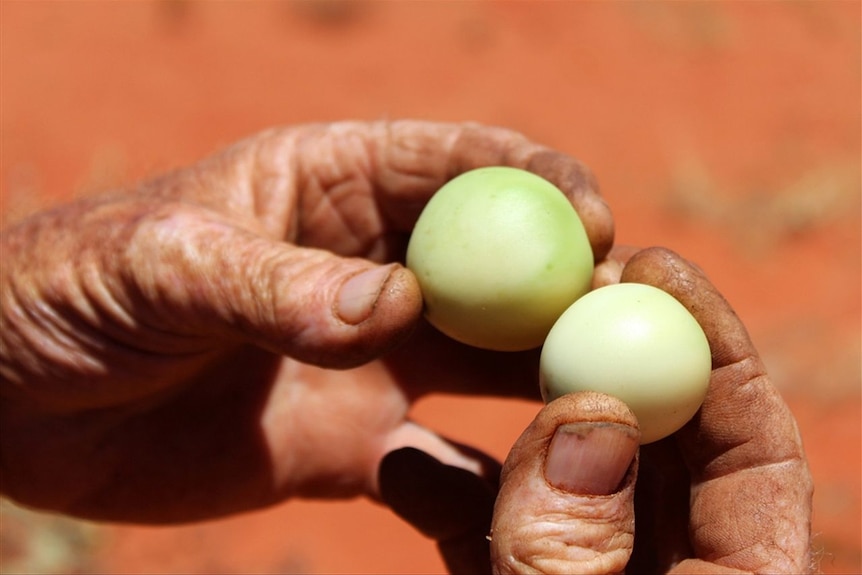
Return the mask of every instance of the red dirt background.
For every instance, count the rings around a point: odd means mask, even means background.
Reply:
[[[2,221],[4,226],[39,208],[76,196],[119,186],[199,158],[235,140],[272,125],[345,119],[414,118],[476,121],[507,126],[583,159],[593,168],[617,217],[619,243],[669,246],[701,264],[740,313],[799,422],[816,482],[814,532],[822,571],[862,573],[860,486],[860,180],[862,76],[860,2],[565,3],[457,2],[194,2],[190,1],[70,2],[3,0],[0,22],[2,121]],[[221,573],[242,572],[442,572],[433,544],[375,504],[360,500],[347,502],[292,501],[267,511],[209,523],[167,528],[96,525],[23,510],[5,502],[0,507],[0,562],[3,572]],[[496,400],[433,398],[416,407],[415,418],[502,457],[537,409],[533,404]]]

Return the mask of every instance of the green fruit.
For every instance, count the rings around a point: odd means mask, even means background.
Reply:
[[[696,320],[681,303],[663,290],[643,284],[623,283],[600,288],[579,299],[556,322],[545,341],[540,361],[540,378],[543,397],[547,402],[570,392],[596,391],[617,397],[626,403],[637,417],[641,432],[641,443],[649,443],[672,434],[692,418],[705,398],[711,373],[711,352],[706,336]]]
[[[559,315],[589,289],[593,271],[593,255],[584,227],[572,205],[558,188],[542,178],[526,171],[508,167],[485,167],[464,173],[445,184],[429,201],[415,225],[407,251],[407,266],[416,275],[423,294],[426,317],[438,329],[458,341],[481,348],[505,351],[524,350],[540,346]]]

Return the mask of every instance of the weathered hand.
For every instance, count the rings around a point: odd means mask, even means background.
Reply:
[[[477,126],[404,121],[315,125],[265,132],[195,165],[129,190],[77,202],[34,217],[2,232],[0,371],[2,378],[1,488],[4,494],[28,505],[104,520],[151,522],[190,521],[265,506],[295,495],[331,497],[363,494],[378,497],[378,466],[385,453],[402,446],[416,446],[440,459],[479,474],[494,474],[492,463],[408,421],[410,402],[430,390],[536,396],[536,353],[499,354],[466,348],[439,335],[421,320],[421,296],[411,273],[399,265],[411,228],[426,201],[441,184],[462,171],[484,165],[509,165],[527,168],[559,184],[580,212],[598,259],[609,251],[614,233],[609,211],[597,195],[590,175],[580,163],[507,130]]]
[[[617,247],[596,275],[597,285],[629,280],[654,285],[674,295],[695,315],[707,334],[713,354],[713,372],[706,401],[694,419],[672,437],[638,448],[637,419],[623,403],[606,395],[586,393],[567,395],[545,406],[514,446],[505,463],[499,485],[486,481],[412,450],[395,451],[384,459],[381,477],[403,479],[383,483],[383,495],[396,510],[437,541],[452,572],[516,574],[553,573],[806,573],[810,568],[810,525],[812,482],[794,419],[772,384],[744,328],[728,304],[700,271],[672,252],[657,248],[641,251]],[[491,526],[492,542],[485,540]]]

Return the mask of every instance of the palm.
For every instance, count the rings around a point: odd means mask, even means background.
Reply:
[[[34,419],[28,439],[18,443],[23,452],[40,445],[39,477],[64,477],[75,490],[89,494],[66,511],[94,518],[161,522],[206,518],[270,504],[292,495],[336,497],[376,494],[376,469],[385,452],[408,443],[422,443],[427,432],[409,423],[407,416],[411,404],[439,374],[412,360],[414,347],[422,346],[422,353],[435,355],[450,370],[452,360],[470,367],[445,381],[436,380],[437,388],[482,390],[498,384],[501,393],[536,394],[534,357],[531,353],[501,356],[467,348],[446,340],[425,326],[419,330],[412,341],[386,358],[349,370],[328,370],[283,358],[250,345],[221,352],[179,389],[117,408],[63,420],[62,442],[57,445],[54,426],[51,436],[39,437],[40,425]],[[92,459],[93,446],[98,445],[99,459]],[[44,459],[46,447],[56,455]],[[428,340],[440,340],[429,347]],[[467,382],[471,375],[482,376]]]

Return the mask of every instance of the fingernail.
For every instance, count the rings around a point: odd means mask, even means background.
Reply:
[[[339,292],[336,305],[336,313],[340,319],[351,325],[359,324],[370,316],[374,308],[383,286],[393,270],[393,266],[381,266],[362,272],[348,279],[342,286]]]
[[[639,446],[639,437],[636,429],[622,424],[597,422],[565,424],[559,427],[552,438],[546,460],[545,473],[546,480],[555,487],[572,493],[584,495],[607,495],[617,491],[631,464]]]

